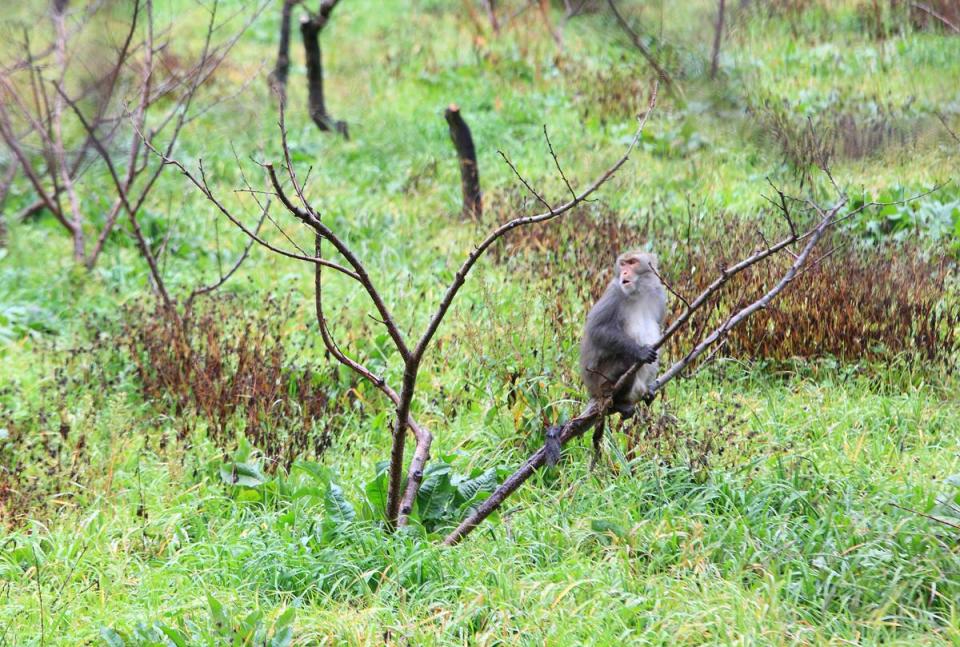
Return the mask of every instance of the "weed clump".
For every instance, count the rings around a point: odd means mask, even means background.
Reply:
[[[910,105],[896,106],[877,97],[841,97],[835,94],[825,98],[810,98],[794,102],[781,98],[767,96],[753,102],[748,108],[749,115],[756,120],[765,135],[778,147],[785,162],[795,169],[803,171],[813,165],[826,166],[833,158],[859,159],[866,158],[890,146],[906,147],[914,142],[920,129],[918,118],[910,113]]]
[[[81,480],[84,467],[88,462],[87,436],[83,429],[74,429],[63,403],[66,397],[62,389],[57,389],[56,402],[60,404],[60,414],[52,416],[41,410],[34,419],[28,422],[17,421],[11,413],[0,407],[0,526],[14,527],[30,518],[55,496],[60,504],[66,503],[66,492],[70,485]],[[55,382],[63,386],[62,372],[58,372]]]
[[[725,355],[744,359],[761,358],[777,360],[831,356],[846,360],[878,360],[904,354],[929,364],[949,365],[960,349],[960,309],[943,301],[951,271],[947,258],[928,258],[909,245],[865,248],[838,231],[823,255],[807,268],[769,307],[746,320],[726,338]],[[686,257],[665,265],[673,276],[673,285],[683,295],[696,295],[718,276],[721,269],[737,261],[742,253],[759,245],[757,228],[746,221],[733,219],[721,236],[715,233],[689,250]],[[699,331],[712,329],[737,310],[760,297],[780,279],[792,258],[784,255],[753,266],[732,282],[711,307],[707,308],[673,339],[677,350],[692,347],[699,338]],[[683,306],[673,299],[674,314]]]
[[[352,384],[338,385],[338,372],[296,362],[297,353],[284,346],[283,323],[288,320],[280,304],[272,300],[262,312],[245,309],[234,298],[220,297],[203,303],[185,316],[174,315],[160,307],[139,304],[127,309],[121,319],[125,323],[119,336],[135,366],[140,390],[145,398],[163,407],[170,406],[178,416],[193,413],[193,425],[200,419],[207,421],[207,434],[222,447],[231,446],[236,423],[249,442],[269,457],[268,468],[289,467],[295,458],[318,458],[331,445],[337,418],[349,401]],[[184,435],[190,430],[186,425],[179,434]]]

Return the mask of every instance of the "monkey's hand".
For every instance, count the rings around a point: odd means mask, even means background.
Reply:
[[[643,365],[650,364],[656,361],[658,357],[658,350],[649,345],[639,345],[633,354],[632,361]]]

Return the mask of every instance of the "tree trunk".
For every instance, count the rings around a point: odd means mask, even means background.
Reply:
[[[284,0],[281,19],[280,39],[276,64],[274,69],[269,78],[270,87],[276,92],[281,102],[286,103],[286,87],[288,78],[290,61],[289,53],[290,37],[290,26],[293,7],[298,4],[301,0]]]
[[[718,69],[718,60],[724,27],[725,9],[725,0],[719,0],[718,11],[718,15],[712,52],[711,61],[710,78],[715,80]]]
[[[18,161],[12,161],[5,174],[2,181],[0,181],[0,250],[6,246],[8,228],[4,208],[6,200],[15,178],[19,165]]]
[[[312,19],[305,17],[301,22],[300,28],[304,46],[306,61],[308,89],[308,108],[310,116],[321,131],[336,131],[349,140],[347,125],[344,121],[335,120],[327,113],[324,100],[323,85],[322,56],[319,41],[319,34],[326,22],[319,17]]]
[[[470,130],[461,115],[459,107],[455,104],[451,104],[445,112],[445,118],[449,126],[449,132],[459,159],[463,200],[462,205],[462,218],[467,219],[479,219],[482,214],[482,200],[479,181],[478,167],[475,148]]]

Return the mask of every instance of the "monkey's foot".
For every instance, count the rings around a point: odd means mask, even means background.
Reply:
[[[614,411],[620,413],[623,419],[629,419],[634,415],[635,411],[635,405],[628,403],[614,403],[612,407]]]

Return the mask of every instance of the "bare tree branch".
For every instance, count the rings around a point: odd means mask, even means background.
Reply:
[[[944,16],[925,4],[917,2],[910,2],[910,6],[919,10],[929,15],[937,20],[954,32],[960,34],[960,27],[959,27]]]
[[[544,136],[548,146],[549,151],[553,159],[558,172],[562,180],[569,191],[572,198],[576,199],[576,192],[571,185],[566,176],[562,168],[552,145],[548,132],[546,123],[543,127]]]
[[[664,83],[670,91],[676,89],[675,85],[671,77],[659,63],[619,11],[614,0],[607,0],[610,8],[624,32],[626,32],[634,45],[640,52],[644,58],[657,74],[660,81]]]
[[[253,245],[256,241],[250,237],[243,249],[231,267],[225,272],[220,271],[218,280],[212,283],[193,289],[184,303],[184,311],[189,312],[195,299],[198,297],[215,291],[221,287],[231,278],[246,260]],[[257,235],[268,215],[271,204],[268,199],[263,208],[261,216],[253,232]],[[218,260],[219,258],[219,248],[218,250]]]

